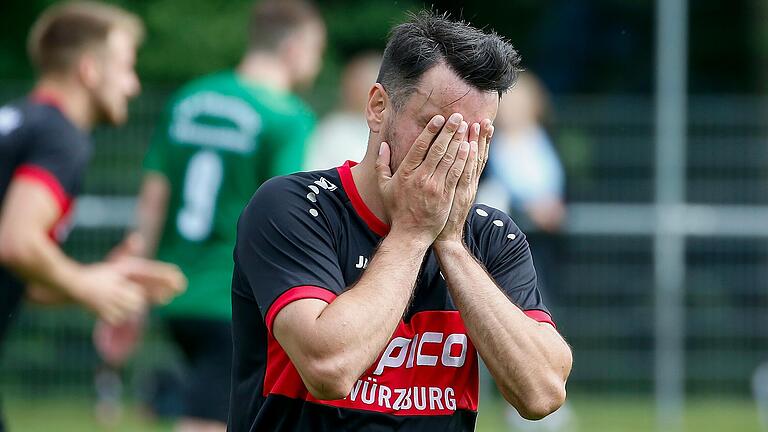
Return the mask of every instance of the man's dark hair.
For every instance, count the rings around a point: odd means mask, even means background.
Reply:
[[[309,22],[322,22],[322,17],[314,5],[308,1],[298,0],[264,0],[259,2],[253,7],[250,17],[248,28],[248,48],[252,50],[275,50],[286,37]]]
[[[513,85],[520,71],[520,56],[511,43],[492,31],[486,32],[473,27],[466,22],[451,20],[447,14],[439,15],[431,11],[423,11],[411,15],[408,21],[393,28],[383,56],[382,63],[377,80],[389,94],[395,109],[401,108],[426,71],[442,61],[467,83],[479,90],[488,91],[496,91],[500,96]]]
[[[144,27],[139,17],[114,5],[92,1],[76,1],[56,4],[45,10],[38,18],[30,31],[27,48],[31,61],[41,74],[65,71],[72,67],[84,51],[104,45],[111,31],[118,29],[128,32],[137,44],[142,41],[144,33]]]

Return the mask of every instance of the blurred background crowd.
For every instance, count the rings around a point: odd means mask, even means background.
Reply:
[[[768,25],[768,2],[760,0],[697,0],[692,2],[636,0],[486,0],[468,3],[447,0],[433,2],[435,8],[504,34],[520,50],[526,72],[500,105],[490,160],[477,200],[509,212],[528,236],[545,298],[562,333],[573,347],[575,363],[568,387],[570,401],[561,414],[542,424],[527,424],[504,412],[493,388],[485,385],[480,414],[480,430],[756,430],[768,426],[768,382],[768,332]],[[185,81],[236,66],[246,44],[246,21],[253,2],[242,0],[128,0],[115,2],[143,18],[148,34],[137,58],[143,93],[130,105],[130,119],[124,127],[95,130],[95,153],[76,215],[76,227],[64,249],[84,261],[99,259],[121,240],[133,220],[144,155],[167,100]],[[125,401],[122,415],[113,412],[100,420],[119,430],[150,430],[178,412],[174,384],[182,372],[177,349],[169,343],[165,328],[151,321],[140,351],[118,375],[123,384],[93,379],[102,364],[91,343],[92,317],[83,312],[28,306],[14,327],[0,359],[0,384],[11,430],[89,430],[94,400],[119,409],[118,398]],[[390,27],[425,4],[417,1],[327,0],[317,3],[327,26],[327,44],[319,77],[300,91],[319,119],[305,153],[305,169],[326,168],[363,157],[368,132],[362,111]],[[35,78],[24,49],[29,26],[50,0],[9,0],[0,4],[0,104],[28,93]]]

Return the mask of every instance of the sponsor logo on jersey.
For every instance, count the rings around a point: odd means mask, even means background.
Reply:
[[[369,377],[364,380],[358,380],[353,387],[351,393],[345,400],[349,400],[354,403],[358,401],[367,406],[374,406],[399,411],[414,410],[420,413],[427,411],[433,413],[446,410],[453,411],[457,409],[455,391],[452,387],[435,387],[417,386],[405,388],[391,388],[384,384],[378,384],[377,379]]]
[[[320,179],[314,182],[314,184],[326,190],[331,191],[335,191],[338,187],[332,183],[325,178],[326,177],[321,177]]]
[[[393,415],[449,415],[458,409],[477,410],[478,398],[478,366],[476,350],[467,336],[465,327],[458,311],[425,311],[414,314],[409,323],[401,321],[387,346],[369,369],[354,384],[347,398],[331,401],[319,401],[308,392],[295,368],[274,338],[270,338],[267,370],[264,382],[264,395],[277,394],[330,406],[386,413]]]
[[[436,366],[438,362],[438,356],[425,354],[429,347],[424,345],[433,344],[442,346],[440,360],[441,365],[448,367],[461,367],[465,364],[468,343],[466,334],[451,334],[444,338],[444,332],[425,332],[420,339],[418,332],[410,339],[402,337],[397,337],[392,339],[382,355],[373,373],[375,375],[382,375],[385,368],[399,368],[405,364],[406,369],[416,366]],[[459,354],[455,356],[451,354],[456,345],[459,349]]]
[[[368,258],[363,256],[364,255],[360,255],[356,264],[355,267],[359,269],[363,269],[367,268],[368,262]]]

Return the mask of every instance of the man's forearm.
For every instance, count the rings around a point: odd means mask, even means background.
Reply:
[[[382,242],[359,281],[323,308],[317,310],[317,317],[305,323],[305,328],[281,335],[278,328],[280,319],[294,326],[303,326],[297,315],[305,312],[289,312],[290,304],[277,316],[274,326],[276,336],[281,343],[293,347],[293,360],[311,390],[328,398],[344,397],[354,382],[371,365],[386,346],[401,319],[408,304],[425,254],[429,244],[404,234],[390,233]],[[294,340],[298,331],[304,335],[301,341]],[[317,388],[332,385],[332,390]]]
[[[170,193],[170,186],[166,177],[159,173],[150,172],[146,174],[142,185],[142,189],[138,200],[137,211],[137,226],[135,232],[140,237],[143,244],[141,256],[152,257],[155,255],[166,217],[167,211],[168,201]]]
[[[407,237],[394,234],[386,237],[382,242],[360,280],[326,307],[317,319],[318,331],[329,337],[326,343],[341,355],[340,361],[350,368],[352,377],[356,379],[372,364],[385,347],[401,319],[412,295],[413,290],[427,247]]]
[[[34,233],[30,232],[18,236],[13,239],[5,239],[14,246],[4,249],[2,260],[4,264],[27,283],[36,285],[41,289],[52,289],[69,298],[76,298],[78,293],[77,279],[81,265],[65,255],[55,243],[42,233]]]
[[[434,247],[449,288],[450,293],[462,317],[470,337],[506,399],[525,416],[531,418],[540,418],[559,408],[565,397],[565,383],[571,368],[571,352],[566,343],[549,324],[539,323],[529,318],[505,296],[485,270],[460,242],[445,242]]]
[[[55,306],[74,303],[75,299],[62,291],[61,291],[36,283],[26,285],[25,298],[26,300],[32,303],[45,306]]]

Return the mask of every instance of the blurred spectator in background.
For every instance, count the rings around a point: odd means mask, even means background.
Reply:
[[[548,96],[541,82],[530,71],[521,74],[515,86],[502,97],[494,124],[496,128],[486,173],[478,193],[477,202],[483,202],[500,209],[505,209],[527,234],[533,258],[536,265],[539,287],[545,299],[558,297],[550,294],[557,272],[557,234],[560,230],[565,217],[564,194],[565,175],[554,146],[545,128],[549,109]],[[531,431],[571,431],[574,426],[570,408],[566,405],[542,421],[531,422],[522,418],[512,409],[508,409],[507,419],[514,430]]]
[[[544,280],[543,276],[551,277],[557,271],[553,267],[556,254],[556,234],[560,231],[565,215],[564,197],[565,177],[564,171],[549,135],[545,129],[549,107],[548,96],[540,81],[530,72],[522,73],[517,83],[501,100],[495,124],[497,131],[491,147],[492,156],[489,160],[487,172],[478,195],[478,202],[483,202],[501,209],[507,209],[523,230],[526,230],[538,271],[540,284],[547,285],[552,283],[550,279]],[[547,298],[546,285],[543,294]]]
[[[317,170],[330,168],[342,165],[346,160],[361,161],[365,153],[369,129],[364,116],[364,111],[368,98],[369,89],[376,82],[381,61],[381,53],[366,53],[355,57],[346,65],[341,81],[342,104],[337,110],[327,115],[319,124],[310,141],[305,166],[305,170]]]
[[[310,85],[319,71],[325,46],[325,26],[316,8],[305,1],[267,0],[256,3],[250,18],[247,49],[237,69],[225,71],[198,79],[186,85],[173,97],[159,126],[145,160],[146,172],[139,200],[137,229],[126,238],[124,248],[140,255],[161,257],[179,265],[189,278],[189,291],[159,311],[166,321],[171,336],[180,348],[187,362],[187,374],[183,389],[183,413],[176,430],[189,431],[225,431],[227,418],[232,351],[230,291],[237,220],[243,207],[261,183],[274,176],[291,173],[302,168],[306,142],[314,124],[313,112],[292,92],[297,88]]]
[[[69,233],[74,199],[80,192],[83,178],[91,158],[92,146],[89,134],[94,127],[103,123],[121,125],[127,120],[127,101],[139,94],[140,86],[134,68],[136,49],[143,37],[143,25],[138,17],[119,8],[101,3],[76,2],[53,6],[40,16],[31,30],[28,43],[29,55],[39,75],[32,94],[0,108],[0,253],[0,341],[18,310],[23,296],[42,303],[77,303],[94,312],[105,321],[116,324],[140,315],[148,303],[163,302],[184,288],[184,277],[175,266],[130,257],[116,257],[108,262],[83,265],[65,255],[59,245]],[[0,431],[5,429],[0,420]]]

